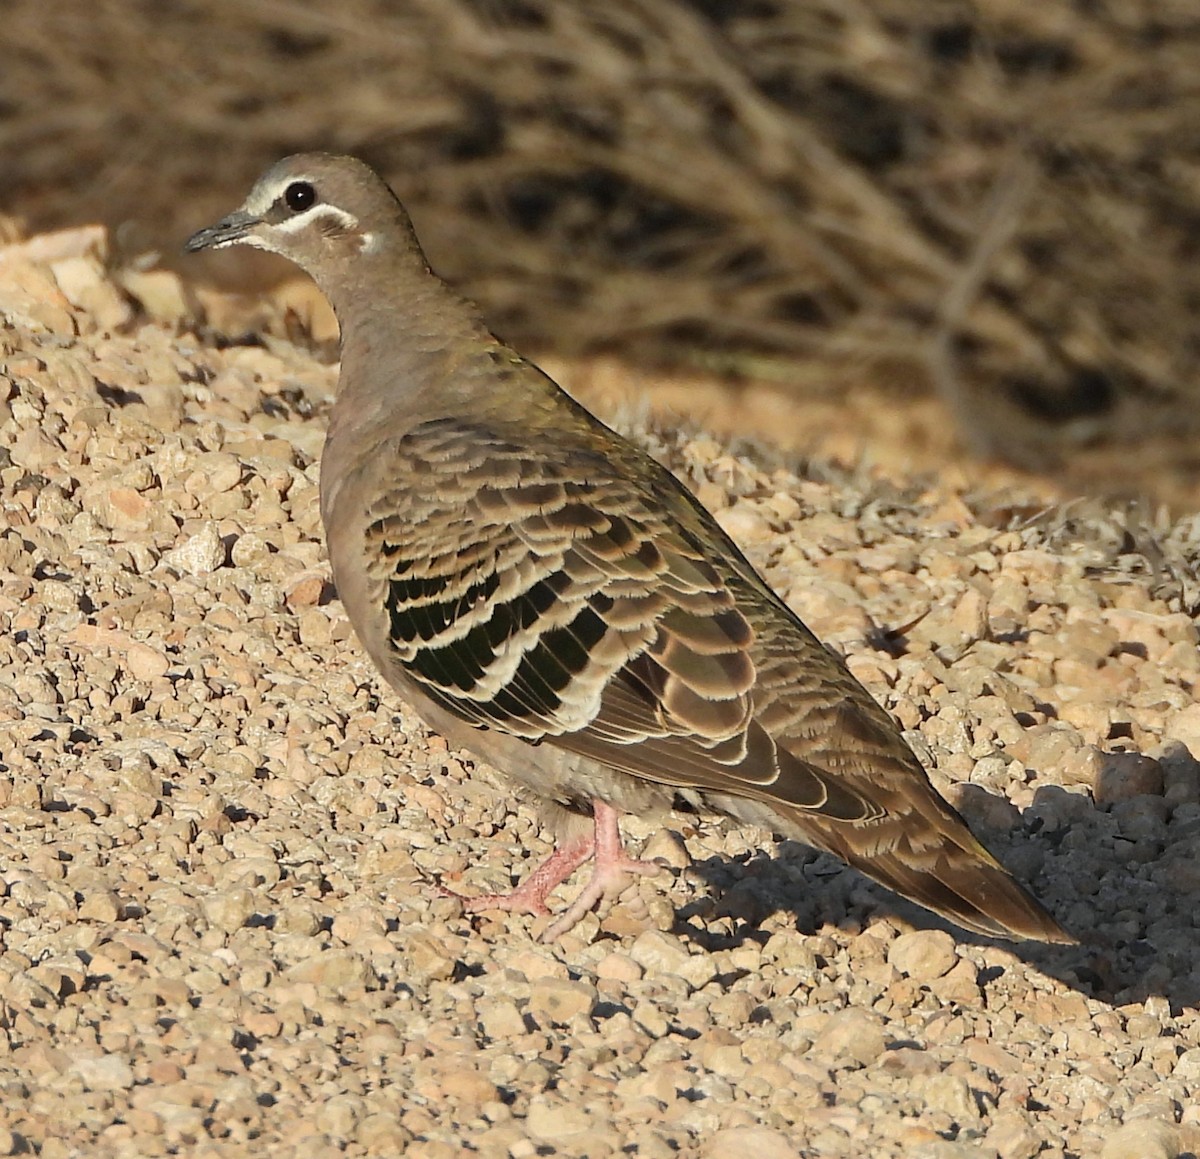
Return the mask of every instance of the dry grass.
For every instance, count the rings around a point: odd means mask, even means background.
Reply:
[[[382,167],[410,203],[437,265],[484,304],[498,329],[517,341],[567,353],[610,348],[648,360],[772,381],[777,388],[833,398],[865,384],[941,394],[972,449],[1031,464],[1095,438],[1195,432],[1200,214],[1200,23],[1185,0],[1114,0],[1104,5],[943,0],[691,0],[414,0],[141,2],[98,0],[85,6],[9,0],[0,90],[1,210],[22,212],[36,226],[98,218],[121,225],[126,252],[174,243],[190,228],[234,204],[258,170],[282,152],[313,147],[355,151]]]

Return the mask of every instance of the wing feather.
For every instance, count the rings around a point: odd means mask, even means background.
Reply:
[[[495,435],[433,423],[409,433],[400,460],[436,463],[436,471],[413,475],[380,499],[368,522],[379,596],[388,611],[392,643],[403,666],[438,702],[471,723],[564,747],[631,774],[677,787],[748,796],[860,822],[880,814],[868,791],[840,783],[791,750],[806,732],[803,712],[779,710],[771,686],[794,680],[795,672],[775,672],[771,654],[762,649],[763,628],[744,614],[746,570],[726,571],[705,555],[704,534],[687,534],[697,515],[675,493],[641,492],[619,465],[591,456],[547,463]],[[775,622],[764,625],[769,637],[797,622],[770,596]],[[816,641],[797,637],[793,647],[801,652]]]

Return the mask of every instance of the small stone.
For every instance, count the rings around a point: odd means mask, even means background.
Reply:
[[[78,1058],[71,1065],[71,1070],[78,1075],[86,1089],[96,1091],[112,1091],[127,1090],[133,1087],[135,1079],[132,1067],[123,1059],[114,1055],[106,1055],[96,1058]]]
[[[404,1149],[403,1153],[406,1159],[461,1159],[462,1153],[456,1145],[442,1140],[434,1139],[417,1139]],[[327,1151],[317,1151],[312,1148],[310,1140],[305,1140],[305,1150],[307,1154],[326,1159]],[[327,1159],[333,1159],[337,1153],[330,1151]]]
[[[56,962],[47,962],[34,966],[26,973],[26,977],[31,979],[51,993],[61,998],[81,992],[84,988],[86,980],[86,973],[81,963],[69,960],[60,960]]]
[[[78,915],[81,920],[102,923],[110,923],[119,920],[122,910],[122,904],[118,894],[110,889],[97,889],[88,892],[79,907]]]
[[[680,940],[672,935],[656,930],[647,930],[637,937],[629,951],[630,957],[649,974],[666,973],[676,974],[690,956],[686,948]]]
[[[78,309],[87,313],[100,330],[109,331],[126,325],[132,318],[132,309],[129,303],[106,277],[102,266],[97,259],[89,256],[66,258],[51,264],[51,271],[62,294]]]
[[[456,965],[456,958],[446,945],[444,941],[429,933],[416,933],[408,936],[405,942],[405,947],[411,971],[417,976],[429,980],[445,980],[453,975]]]
[[[225,547],[218,533],[216,524],[210,522],[205,525],[202,530],[191,536],[181,544],[163,553],[162,560],[167,566],[182,574],[199,576],[208,574],[221,567],[225,559]]]
[[[741,545],[751,545],[770,538],[773,533],[768,523],[759,512],[744,502],[731,507],[724,508],[715,513],[716,519],[728,535]],[[727,496],[722,496],[727,502]]]
[[[184,487],[187,492],[202,496],[210,496],[230,491],[241,482],[243,471],[242,464],[235,455],[222,451],[211,451],[195,457],[193,473],[184,481]]]
[[[861,1009],[848,1008],[831,1016],[814,1041],[812,1049],[816,1053],[833,1059],[853,1061],[864,1066],[868,1065],[880,1056],[886,1048],[886,1041],[881,1022],[878,1016]]]
[[[955,1002],[966,1005],[977,1003],[980,998],[977,967],[967,959],[959,959],[954,967],[943,976],[929,983],[931,992],[938,996],[943,1002]]]
[[[210,926],[228,934],[242,928],[256,910],[257,899],[249,889],[236,888],[206,897],[203,903],[203,912]]]
[[[153,426],[160,430],[167,431],[177,430],[182,424],[185,416],[186,400],[182,387],[176,382],[142,384],[138,387],[136,393],[145,416]]]
[[[950,636],[953,641],[956,635],[959,641],[969,642],[985,638],[988,631],[988,615],[987,600],[977,588],[968,587],[956,603],[954,609],[949,618]]]
[[[22,1051],[21,1060],[22,1065],[35,1079],[44,1080],[63,1074],[73,1065],[71,1057],[66,1052],[51,1046],[46,1042],[35,1042],[29,1048]]]
[[[958,960],[954,939],[946,931],[934,930],[917,930],[900,935],[888,947],[887,962],[896,969],[919,982],[928,982],[941,977],[949,972]]]
[[[1186,804],[1200,804],[1200,762],[1193,757],[1187,746],[1177,741],[1168,741],[1163,746],[1157,758],[1163,773],[1165,800],[1171,808]]]
[[[1163,771],[1157,760],[1139,753],[1127,752],[1102,753],[1100,763],[1093,786],[1093,795],[1097,806],[1108,806],[1141,795],[1162,795],[1164,786]]]
[[[110,253],[107,229],[101,225],[86,225],[43,233],[0,246],[0,262],[6,266],[17,261],[45,264],[54,263],[67,258],[90,257],[101,263],[106,262]]]
[[[359,1123],[355,1136],[355,1141],[367,1150],[368,1155],[385,1156],[396,1156],[402,1154],[407,1146],[413,1139],[413,1134],[396,1121],[395,1115],[381,1112],[369,1115]]]
[[[1166,723],[1164,735],[1168,738],[1184,745],[1194,754],[1200,752],[1200,703],[1191,703],[1171,716]]]
[[[900,1046],[886,1052],[882,1058],[879,1065],[886,1070],[909,1077],[934,1074],[939,1073],[940,1067],[936,1059],[927,1051],[910,1047]]]
[[[670,1029],[670,1024],[664,1013],[650,1001],[641,1001],[634,1008],[632,1012],[633,1021],[652,1038],[662,1038],[667,1035]]]
[[[1121,835],[1131,841],[1148,840],[1158,842],[1165,840],[1167,830],[1166,825],[1170,812],[1170,807],[1162,796],[1140,795],[1113,805],[1112,812],[1117,819]]]
[[[345,950],[331,950],[323,951],[288,968],[285,974],[288,980],[296,982],[310,982],[319,986],[340,990],[356,987],[373,988],[377,983],[374,971],[361,955]]]
[[[134,298],[151,319],[161,324],[174,325],[186,318],[191,312],[187,304],[181,279],[174,272],[155,269],[146,271],[127,269],[119,272],[118,279],[123,288]]]
[[[35,334],[46,332],[70,337],[76,333],[75,322],[67,300],[44,268],[17,260],[4,262],[4,277],[0,281],[0,314],[10,326],[17,327]]]
[[[965,783],[958,786],[955,805],[973,826],[999,833],[1007,833],[1017,828],[1021,822],[1021,812],[1006,798],[990,791],[980,785]]]
[[[20,435],[9,451],[9,458],[11,462],[32,473],[39,473],[54,464],[62,453],[62,447],[58,442],[39,429],[30,429]]]
[[[944,1072],[926,1076],[915,1090],[929,1109],[944,1112],[959,1124],[976,1119],[978,1112],[970,1087],[962,1077]]]
[[[352,1137],[363,1114],[364,1104],[361,1098],[351,1095],[336,1095],[320,1102],[315,1111],[314,1122],[318,1130],[336,1138],[346,1139]]]
[[[711,954],[690,954],[678,967],[676,971],[677,975],[685,980],[693,990],[701,989],[716,978],[719,972],[717,962]]]
[[[477,1071],[469,1068],[459,1068],[446,1075],[442,1080],[442,1091],[450,1098],[475,1108],[482,1108],[485,1104],[494,1103],[499,1099],[499,1091],[495,1084]]]
[[[730,1159],[735,1156],[756,1159],[799,1159],[801,1152],[783,1133],[769,1128],[756,1126],[743,1126],[718,1130],[709,1136],[700,1152],[702,1159]]]
[[[542,1098],[534,1098],[530,1103],[526,1119],[526,1125],[530,1135],[535,1139],[550,1140],[560,1140],[589,1133],[592,1128],[591,1118],[583,1108],[569,1103],[550,1103]]]
[[[700,1060],[705,1069],[732,1081],[737,1082],[745,1078],[750,1068],[742,1052],[740,1045],[709,1041],[700,1048]]]
[[[1100,1159],[1176,1159],[1179,1155],[1179,1129],[1173,1124],[1159,1119],[1137,1118],[1125,1123],[1109,1135],[1100,1153]]]
[[[321,927],[321,921],[317,914],[307,905],[286,906],[276,915],[275,931],[280,934],[290,934],[310,936],[316,933]]]
[[[248,1033],[259,1039],[268,1039],[276,1037],[281,1031],[282,1023],[278,1016],[271,1012],[261,1011],[249,1011],[243,1018],[243,1025]]]
[[[63,581],[52,579],[46,579],[39,585],[39,592],[42,603],[49,609],[60,612],[72,612],[77,610],[79,606],[79,598],[71,586]]]
[[[506,963],[509,967],[520,972],[527,979],[532,982],[538,979],[549,978],[567,979],[568,973],[565,964],[553,956],[533,949],[523,949],[512,955]]]
[[[1036,791],[1027,819],[1039,821],[1046,831],[1055,831],[1067,827],[1074,823],[1083,823],[1095,807],[1086,792],[1081,789],[1071,791],[1059,785],[1042,785]]]
[[[626,954],[613,951],[596,964],[596,973],[598,978],[630,983],[639,981],[644,975],[645,971],[639,964]]]
[[[82,496],[85,507],[94,514],[98,521],[107,527],[132,529],[146,526],[151,508],[151,501],[132,488],[120,486],[99,486],[88,489]]]
[[[262,536],[251,530],[237,537],[229,551],[230,561],[234,567],[254,568],[259,563],[269,558],[272,554],[270,546]]]
[[[904,1154],[912,1159],[981,1159],[980,1149],[973,1143],[963,1143],[935,1138],[919,1143],[915,1138],[909,1139]],[[920,1129],[914,1128],[909,1130],[914,1137]],[[988,1154],[984,1151],[983,1156]]]
[[[292,611],[316,606],[325,588],[326,580],[322,574],[304,574],[290,581],[284,588],[284,598],[287,605]]]
[[[541,1026],[566,1023],[578,1015],[590,1013],[597,999],[597,993],[594,987],[583,982],[554,978],[541,978],[532,985],[529,1002],[529,1012]]]
[[[513,1001],[505,999],[477,1002],[476,1011],[481,1026],[485,1035],[494,1040],[502,1040],[521,1036],[528,1033],[524,1018]]]
[[[684,869],[693,864],[685,843],[678,834],[668,828],[659,828],[644,844],[639,855],[643,859],[649,861],[658,861],[673,868]]]
[[[996,1149],[1001,1159],[1033,1159],[1042,1149],[1042,1142],[1033,1127],[1022,1115],[1012,1112],[998,1114],[994,1117],[985,1137],[988,1145]]]
[[[369,937],[376,937],[385,934],[387,929],[387,922],[383,912],[367,907],[355,907],[339,913],[332,921],[331,932],[334,937],[348,945],[352,945]]]
[[[163,652],[146,644],[135,642],[127,650],[125,659],[129,673],[136,679],[149,682],[161,678],[169,669],[169,660]]]

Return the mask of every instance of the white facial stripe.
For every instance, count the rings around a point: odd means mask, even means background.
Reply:
[[[255,187],[245,202],[244,209],[253,216],[262,217],[282,194],[289,181],[283,185],[264,188],[260,185]]]
[[[244,246],[268,250],[270,249],[262,239],[253,234],[245,234],[229,238],[211,243],[207,248],[214,249],[221,249],[236,246]]]
[[[287,219],[273,226],[276,231],[286,233],[294,233],[302,231],[319,218],[326,217],[334,219],[347,231],[357,231],[359,223],[356,217],[337,207],[322,203],[318,203],[302,213]]]

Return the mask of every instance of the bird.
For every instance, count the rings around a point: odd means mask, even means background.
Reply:
[[[693,494],[647,452],[606,426],[532,363],[491,333],[477,308],[432,271],[403,204],[379,175],[358,158],[302,152],[277,162],[256,181],[240,208],[187,239],[187,252],[247,245],[282,256],[308,273],[330,302],[340,325],[341,363],[320,469],[320,503],[334,585],[358,639],[383,677],[432,729],[503,774],[519,798],[540,802],[557,835],[551,856],[510,891],[463,898],[464,908],[548,915],[550,894],[590,859],[592,877],[542,934],[552,941],[659,863],[636,860],[623,848],[621,814],[665,815],[675,805],[729,817],[833,854],[884,886],[978,934],[1055,943],[1075,941],[972,834],[961,816],[936,790],[896,723],[772,589]]]

